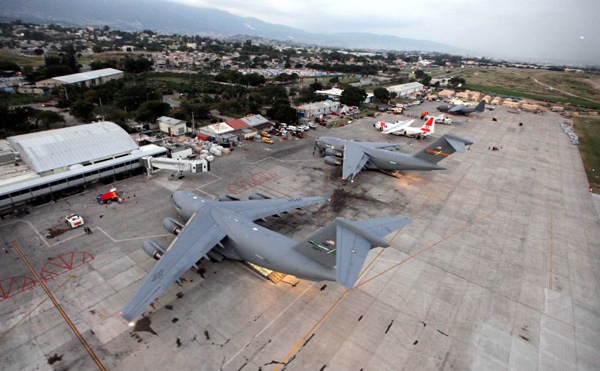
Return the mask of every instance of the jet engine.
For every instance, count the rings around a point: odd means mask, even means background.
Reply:
[[[327,156],[331,156],[339,158],[342,158],[343,156],[343,151],[337,150],[332,148],[328,148],[324,151]]]
[[[342,159],[335,157],[331,156],[327,156],[324,158],[324,162],[328,165],[335,166],[341,166],[343,163]]]
[[[269,196],[258,192],[253,192],[255,193],[251,193],[248,197],[249,200],[259,200],[269,199],[273,198]]]
[[[221,201],[240,201],[240,199],[234,196],[227,194],[223,194],[219,196],[218,200]]]
[[[145,240],[142,245],[142,248],[148,255],[156,260],[159,260],[164,253],[166,252],[164,248],[157,242],[153,240]]]
[[[169,217],[163,219],[163,227],[169,232],[175,234],[173,235],[178,235],[181,231],[183,229],[184,225],[173,219]]]

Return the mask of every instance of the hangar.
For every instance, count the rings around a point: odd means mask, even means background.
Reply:
[[[143,168],[140,159],[145,156],[161,157],[167,154],[166,149],[155,145],[138,146],[124,129],[111,122],[101,122],[10,137],[0,144],[0,210],[12,208],[19,204],[38,199],[53,199],[61,196],[61,193],[73,191],[99,180],[113,181],[125,176],[131,176],[142,172]]]
[[[76,84],[82,86],[87,86],[87,87],[99,85],[110,80],[119,79],[124,77],[124,72],[122,71],[111,68],[106,68],[97,70],[73,74],[54,77],[49,79],[38,81],[35,86],[42,88],[51,88],[62,85],[69,84]]]
[[[423,84],[416,82],[411,82],[409,83],[396,85],[388,87],[387,86],[387,90],[391,93],[396,93],[398,97],[410,95],[411,94],[422,90],[424,86]]]

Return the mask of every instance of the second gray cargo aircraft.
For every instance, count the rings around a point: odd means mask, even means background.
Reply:
[[[417,170],[425,171],[430,170],[441,170],[446,169],[437,163],[457,151],[464,152],[465,146],[474,143],[471,139],[462,138],[454,135],[446,134],[415,155],[385,150],[399,148],[406,145],[406,143],[369,142],[348,140],[332,137],[320,137],[315,143],[315,147],[323,157],[326,164],[334,166],[342,166],[342,180],[351,180],[364,169],[373,169],[385,171],[394,171]]]

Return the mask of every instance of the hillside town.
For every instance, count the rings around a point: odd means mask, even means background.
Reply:
[[[561,69],[557,67],[510,63],[482,58],[470,58],[438,53],[340,50],[239,36],[223,39],[183,35],[162,35],[149,30],[134,32],[114,30],[107,26],[79,28],[56,25],[37,25],[15,22],[0,24],[1,68],[2,113],[6,118],[0,126],[2,136],[39,129],[41,123],[49,128],[103,119],[116,122],[130,132],[158,128],[158,117],[169,117],[186,123],[185,135],[206,126],[250,115],[262,115],[275,122],[310,121],[316,113],[320,116],[333,110],[324,108],[327,101],[339,102],[342,109],[361,106],[362,114],[372,116],[382,111],[401,110],[406,104],[421,100],[443,100],[454,103],[476,103],[483,98],[489,104],[536,112],[541,111],[539,104],[517,97],[492,95],[470,90],[464,78],[452,77],[456,72],[471,68],[504,68]],[[566,111],[564,106],[547,104],[546,108],[556,111]],[[334,125],[344,125],[344,121],[335,120]]]

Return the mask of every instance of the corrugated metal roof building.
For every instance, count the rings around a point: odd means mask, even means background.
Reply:
[[[53,87],[64,84],[78,84],[82,86],[95,86],[114,79],[119,79],[124,76],[124,72],[122,71],[111,68],[106,68],[97,70],[73,74],[55,77],[37,82],[35,86],[42,87]]]
[[[185,121],[165,116],[161,116],[156,120],[159,126],[159,130],[166,133],[170,135],[182,135],[186,133],[187,129],[187,125]]]
[[[410,83],[402,84],[391,86],[386,88],[390,93],[394,92],[399,96],[406,96],[415,92],[421,91],[424,87],[424,85],[420,83],[416,82],[412,82]]]
[[[226,123],[235,130],[251,129],[250,128],[252,127],[250,125],[241,119],[235,119],[233,120],[227,121]]]
[[[126,155],[139,148],[127,132],[117,125],[111,122],[101,122],[10,137],[6,138],[11,147],[19,153],[22,160],[41,176],[68,170],[70,166],[78,164],[86,165]]]
[[[261,115],[257,114],[258,115],[249,116],[242,118],[242,120],[251,126],[256,129],[261,129],[271,125],[270,121]]]

